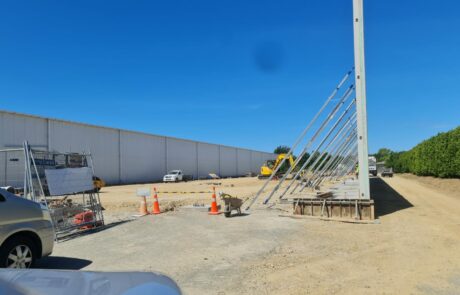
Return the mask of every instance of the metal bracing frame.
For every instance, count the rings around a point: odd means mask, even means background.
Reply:
[[[346,158],[350,153],[353,148],[355,147],[356,141],[356,136],[353,136],[351,139],[345,146],[337,155],[336,157],[331,160],[323,167],[322,168],[319,173],[317,173],[310,183],[305,183],[300,190],[301,193],[305,188],[308,185],[313,188],[317,187],[322,180],[325,176],[325,173],[329,171],[332,166],[333,168],[335,164],[342,159]]]
[[[329,177],[329,179],[333,179],[334,178],[336,180],[342,177],[351,172],[351,171],[355,166],[357,162],[357,155],[353,153],[345,162],[338,165],[337,166],[334,170]]]
[[[353,99],[352,101],[342,113],[330,129],[326,135],[316,148],[310,155],[301,167],[297,172],[292,179],[290,184],[286,190],[279,196],[280,200],[287,191],[292,184],[299,176],[305,168],[311,161],[314,157],[315,154],[319,152],[323,145],[329,138],[337,128],[338,124],[339,125],[350,110],[353,105],[354,107],[355,100]],[[281,185],[286,179],[293,169],[289,169],[282,178],[277,185],[273,190],[268,197],[268,201],[280,187]],[[345,121],[345,122],[339,130],[336,136],[340,134],[347,125],[351,117]],[[332,141],[336,138],[334,137]],[[327,145],[326,147],[325,149],[327,149]],[[320,157],[316,158],[319,159]]]
[[[317,158],[321,160],[321,163],[312,164],[311,167],[314,167],[313,171],[310,170],[312,175],[308,177],[305,181],[306,184],[310,183],[317,178],[316,177],[321,170],[340,153],[345,145],[349,143],[349,141],[353,139],[356,133],[355,132],[356,127],[352,123],[347,130],[344,136],[342,136],[335,146],[330,150],[330,155],[337,155],[333,157],[323,157],[322,160],[321,156]],[[295,192],[299,186],[303,185],[303,183],[299,181],[290,194]],[[287,192],[289,188],[285,192]]]
[[[343,156],[343,155],[348,149],[351,146],[355,143],[355,133],[353,132],[350,137],[349,137],[343,142],[341,146],[338,150],[335,157],[333,157],[327,161],[321,169],[313,175],[313,177],[309,179],[310,180],[302,184],[300,191],[301,192],[303,191],[305,187],[309,186],[310,187],[314,187],[317,185],[314,185],[319,178],[321,178],[327,169],[329,169],[332,164],[335,160],[336,159]],[[291,192],[294,193],[298,186]]]
[[[357,105],[357,116],[358,159],[359,170],[364,172],[359,174],[359,197],[362,199],[370,199],[369,178],[368,173],[363,173],[368,171],[368,153],[367,122],[366,99],[366,88],[365,65],[364,40],[363,0],[353,0],[353,12],[354,34],[354,48],[355,70],[356,95]]]
[[[312,185],[312,187],[318,187],[324,180],[329,178],[332,174],[332,172],[336,170],[339,165],[343,163],[347,158],[351,157],[351,155],[355,153],[357,149],[356,142],[355,143],[349,146],[348,150],[344,155],[340,157],[342,159],[339,161],[337,161],[324,170],[318,177]],[[329,175],[325,175],[328,171],[332,171]],[[302,188],[301,192],[304,189]]]
[[[325,128],[331,121],[340,109],[345,103],[352,94],[354,89],[354,85],[350,85],[350,87],[344,93],[339,101],[330,113],[322,123],[321,125],[312,137],[308,142],[302,151],[302,152],[293,164],[279,181],[275,187],[263,202],[265,204],[269,203],[268,202],[286,179],[287,177],[297,165],[300,161],[303,156],[323,131]],[[354,103],[354,100],[345,111],[345,115],[348,111]],[[328,137],[332,131],[337,127],[336,123],[330,130]],[[344,114],[341,114],[339,121],[343,118]],[[313,152],[307,160],[309,162],[312,156]]]
[[[336,86],[325,102],[320,109],[302,132],[290,149],[286,156],[280,163],[277,168],[273,171],[272,175],[267,179],[246,208],[248,211],[250,208],[258,198],[263,191],[286,161],[293,153],[294,151],[304,138],[308,132],[316,122],[320,116],[345,83],[347,82],[353,72],[353,68],[349,71],[348,71]],[[301,158],[300,154],[298,158]]]
[[[326,179],[345,176],[358,162],[361,172],[359,176],[359,192],[355,199],[370,200],[368,169],[367,115],[366,110],[366,92],[364,50],[363,7],[363,0],[353,0],[355,80],[356,85],[350,86],[342,97],[350,95],[356,86],[356,113],[349,117],[344,124],[341,120],[347,117],[343,113],[320,141],[319,138],[337,112],[344,104],[345,100],[341,100],[329,114],[311,138],[306,143],[298,157],[262,203],[267,204],[272,197],[279,189],[288,176],[297,168],[297,171],[285,190],[279,197],[280,199],[290,190],[292,185],[298,183],[290,193],[294,193],[300,185],[300,193],[308,186],[316,188]],[[320,110],[291,148],[287,156],[290,156],[294,151],[325,109],[328,104],[348,78],[349,72],[333,92]],[[251,201],[246,210],[251,207],[284,163],[288,157],[284,157],[281,163],[267,180]],[[299,170],[298,166],[313,145],[312,151]],[[308,180],[303,179],[297,181],[302,173]],[[349,111],[350,106],[345,112]]]
[[[324,155],[332,145],[333,148],[336,142],[340,142],[343,138],[342,133],[344,133],[347,138],[347,134],[352,127],[354,123],[355,113],[353,115],[349,117],[333,138],[324,149],[323,153],[320,156],[316,157],[314,164],[309,165],[309,160],[314,157],[315,152],[314,151],[297,172],[283,192],[280,194],[279,199],[280,199],[288,192],[290,188],[293,184],[298,178],[302,172],[307,175],[310,173],[314,174],[316,169],[322,165],[317,165],[319,161],[325,160]],[[333,151],[333,149],[330,150]]]

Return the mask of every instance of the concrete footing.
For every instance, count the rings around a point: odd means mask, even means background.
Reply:
[[[303,215],[320,217],[324,218],[339,219],[364,220],[375,220],[374,205],[374,200],[361,200],[339,199],[293,199],[293,214],[298,215]]]

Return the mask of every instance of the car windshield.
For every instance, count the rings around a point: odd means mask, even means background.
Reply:
[[[170,171],[169,174],[175,174],[173,175],[178,174],[179,174],[179,171],[173,170],[175,171]]]

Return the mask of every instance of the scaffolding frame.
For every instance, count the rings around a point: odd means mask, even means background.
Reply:
[[[12,156],[17,161],[23,160],[23,180],[22,187],[17,187],[18,183],[17,179],[13,180],[15,193],[20,196],[43,205],[49,210],[53,224],[57,240],[98,227],[104,226],[104,217],[102,211],[102,207],[98,191],[94,190],[56,196],[50,196],[48,188],[45,173],[46,169],[75,168],[87,167],[90,168],[94,177],[94,168],[91,153],[62,153],[32,149],[26,140],[21,148],[0,150],[0,153],[5,155],[5,185],[11,186],[6,182],[11,181],[7,177],[8,170],[9,154],[16,153]],[[18,166],[12,168],[18,169]]]

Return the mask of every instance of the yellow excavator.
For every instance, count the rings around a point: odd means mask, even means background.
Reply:
[[[294,164],[294,159],[292,155],[283,154],[279,154],[276,160],[269,160],[264,163],[265,164],[261,166],[260,171],[260,175],[257,177],[260,179],[267,178],[271,176],[273,172],[280,164],[283,160],[283,159],[287,158],[289,162],[290,167]],[[278,171],[276,176],[278,176],[282,174],[282,172]]]

